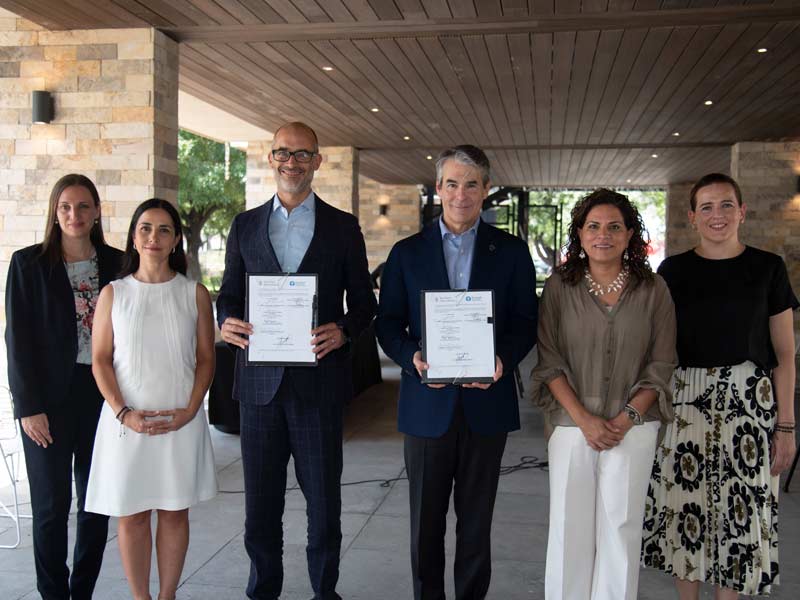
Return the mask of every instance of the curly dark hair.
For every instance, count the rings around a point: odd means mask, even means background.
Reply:
[[[623,217],[625,228],[634,231],[627,248],[628,254],[627,265],[630,272],[630,284],[633,289],[642,282],[652,282],[654,277],[647,258],[650,238],[639,213],[626,196],[608,189],[600,188],[580,200],[571,211],[571,221],[568,232],[568,241],[565,247],[566,259],[556,270],[564,281],[571,285],[576,285],[583,279],[588,260],[580,257],[581,247],[579,231],[584,225],[589,212],[598,205],[610,205],[619,209]]]

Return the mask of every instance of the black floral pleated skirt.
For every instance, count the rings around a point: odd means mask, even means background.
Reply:
[[[778,583],[778,478],[770,476],[770,441],[776,417],[776,406],[769,374],[749,361],[732,367],[677,369],[673,377],[675,420],[669,425],[657,451],[647,497],[642,554],[643,563],[689,581],[702,581],[750,595],[769,595],[772,584]]]

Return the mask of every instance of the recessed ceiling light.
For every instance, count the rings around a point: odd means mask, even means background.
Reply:
[[[332,71],[333,69],[333,67],[329,66],[324,66],[323,65],[322,70],[327,71]]]
[[[627,183],[631,183],[632,180],[631,179],[627,179],[626,181]]]
[[[433,159],[432,155],[428,155],[426,156],[427,160],[431,160]]]
[[[758,48],[757,51],[758,53],[762,53],[762,54],[767,52],[769,50],[766,48]]]
[[[680,135],[680,133],[676,131],[672,133],[672,136],[677,137],[681,136]]]
[[[374,113],[380,112],[378,111],[381,110],[377,107],[373,107],[369,110]]]
[[[650,155],[652,156],[650,157],[654,158],[658,158],[658,154],[655,153]]]
[[[707,106],[709,106],[713,104],[713,101],[711,100],[707,100],[703,103]]]
[[[411,139],[411,137],[407,135],[406,135],[402,137],[404,138],[403,139],[407,141]]]

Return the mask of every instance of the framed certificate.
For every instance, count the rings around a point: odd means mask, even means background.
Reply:
[[[492,383],[496,362],[494,315],[494,295],[492,290],[421,291],[422,329],[422,358],[430,366],[421,379],[425,383]]]
[[[317,325],[317,288],[318,280],[316,274],[276,274],[248,273],[246,277],[246,296],[245,319],[253,325],[254,331],[249,337],[249,344],[246,348],[246,365],[298,366],[316,366],[317,358],[313,351],[311,330]]]

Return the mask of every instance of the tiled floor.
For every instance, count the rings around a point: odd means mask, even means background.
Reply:
[[[339,591],[345,600],[399,600],[411,598],[408,551],[407,482],[399,480],[383,487],[377,482],[343,487],[343,545]],[[221,492],[215,499],[191,510],[191,542],[178,598],[220,600],[243,598],[249,565],[242,543],[243,519],[242,475],[238,437],[212,431]],[[500,600],[543,599],[543,581],[546,547],[548,492],[546,471],[532,469],[513,472],[501,477],[494,518],[493,541],[493,576],[489,598]],[[372,479],[390,479],[403,476],[402,438],[396,431],[397,368],[384,368],[386,382],[369,390],[350,405],[346,419],[343,482]],[[306,521],[304,501],[299,491],[288,492],[285,520],[285,600],[306,600],[313,596],[308,582],[304,549]],[[772,598],[800,600],[800,475],[794,492],[781,498],[781,566],[783,582]],[[37,599],[29,525],[27,521],[21,546],[14,550],[0,550],[0,600]],[[545,448],[539,416],[525,401],[521,403],[523,428],[509,437],[503,465],[517,464],[524,456],[545,457]],[[111,523],[109,543],[95,597],[103,600],[129,598],[115,539],[116,523]],[[639,598],[651,600],[677,598],[669,577],[646,569],[642,574]],[[448,533],[449,597],[453,597],[452,582],[453,519]],[[11,533],[6,519],[0,519],[0,544],[8,542]],[[10,497],[10,487],[0,487],[0,498],[7,502]],[[152,592],[158,591],[154,566]],[[7,483],[0,474],[0,486]]]

